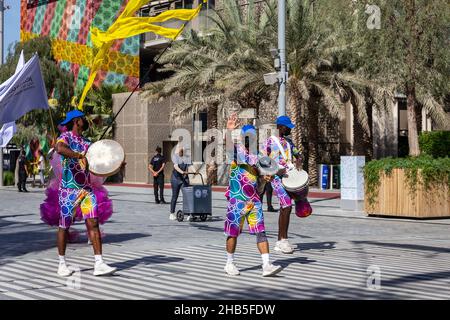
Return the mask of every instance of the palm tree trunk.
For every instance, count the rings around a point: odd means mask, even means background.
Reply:
[[[218,128],[218,116],[217,118],[218,110],[218,104],[214,103],[207,110],[207,123],[208,129],[211,129]],[[211,162],[206,164],[207,183],[211,185],[216,185],[218,181],[218,168],[216,163],[215,162]],[[212,141],[208,141],[208,143],[214,142]]]
[[[419,38],[417,26],[416,9],[416,5],[415,0],[408,0],[406,8],[407,14],[407,21],[410,23],[409,27],[411,31],[411,37],[409,40],[408,46],[407,63],[409,67],[409,78],[406,85],[407,105],[408,131],[409,153],[410,156],[418,156],[420,153],[418,138],[417,120],[416,109],[417,102],[416,101],[416,50]]]
[[[372,158],[373,150],[371,135],[371,132],[367,132],[363,127],[358,119],[358,112],[355,105],[352,106],[353,116],[353,139],[352,154],[355,156],[366,156],[368,160]],[[366,103],[366,108],[368,115],[369,129],[370,131],[372,127],[371,120],[372,122],[371,108]]]
[[[408,129],[409,156],[417,156],[420,154],[420,150],[418,140],[417,116],[416,115],[416,102],[415,85],[412,83],[407,85],[407,107]]]
[[[294,97],[295,93],[292,93],[292,96],[289,102],[288,115],[291,119],[294,124],[295,124],[295,128],[292,131],[292,139],[294,143],[297,147],[301,148],[301,135],[300,106],[300,102],[298,98]]]
[[[308,160],[308,172],[310,181],[310,185],[314,185],[314,186],[318,184],[318,147],[319,125],[318,117],[319,113],[319,105],[317,102],[317,98],[312,97],[310,102],[308,104],[307,116],[308,122]]]
[[[304,162],[307,160],[306,155],[307,146],[303,144],[303,140],[302,137],[307,136],[305,132],[307,129],[305,125],[306,122],[304,116],[305,112],[304,104],[305,104],[298,90],[294,88],[290,91],[289,100],[288,115],[291,119],[295,126],[295,127],[292,131],[292,138],[294,145],[298,148],[303,159],[303,168],[307,168],[307,164]]]

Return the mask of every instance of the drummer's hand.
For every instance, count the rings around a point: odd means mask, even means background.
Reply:
[[[286,175],[287,172],[286,168],[281,168],[277,173],[277,175],[281,177],[285,175]]]
[[[236,113],[233,113],[227,121],[227,129],[229,130],[233,130],[237,128],[239,120],[238,121],[238,117]]]
[[[266,182],[271,182],[273,178],[273,176],[268,175],[264,175],[263,178]]]
[[[79,159],[79,163],[82,170],[86,170],[88,165],[87,159],[84,156],[84,155]]]

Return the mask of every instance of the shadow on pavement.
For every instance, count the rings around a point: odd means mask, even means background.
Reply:
[[[15,232],[2,232],[0,239],[0,262],[2,263],[7,258],[15,257],[27,254],[33,252],[39,252],[54,248],[56,251],[56,228],[50,228],[45,225],[32,225],[34,230],[27,230],[25,229],[31,225],[28,223],[19,222],[22,226],[22,230]],[[107,234],[103,241],[104,244],[113,243],[118,243],[145,237],[149,237],[152,235],[140,233],[124,233],[120,234]],[[6,230],[8,225],[11,224],[10,221],[3,221],[3,216],[0,219],[0,227],[7,227],[3,229]],[[76,241],[75,243],[87,242],[87,236],[84,241]]]
[[[328,299],[351,300],[356,298],[361,299],[384,299],[388,300],[397,299],[408,299],[406,295],[395,294],[384,291],[377,290],[373,291],[366,288],[366,283],[361,283],[361,288],[349,287],[339,287],[334,285],[326,286],[321,286],[305,289],[300,286],[296,286],[280,289],[273,287],[269,288],[253,286],[247,283],[242,290],[231,289],[219,290],[212,290],[207,292],[195,293],[188,295],[183,295],[171,296],[170,299],[179,300],[177,299],[198,300],[218,299],[235,300],[249,299],[266,300],[273,300],[276,296],[276,300],[319,299]],[[276,278],[261,278],[261,282],[268,281],[273,281],[276,283]],[[224,275],[224,284],[228,280]],[[238,277],[245,279],[244,274]],[[299,275],[299,283],[301,283],[301,275]]]
[[[358,244],[374,245],[375,246],[393,248],[424,251],[430,251],[436,253],[450,253],[450,248],[449,248],[430,246],[411,244],[394,243],[390,243],[374,241],[352,241],[353,243]]]
[[[23,231],[3,234],[0,238],[0,252],[2,252],[0,256],[0,260],[3,260],[8,257],[14,257],[24,255],[31,252],[37,252],[45,250],[52,248],[56,248],[56,233],[53,231],[46,231]]]
[[[111,266],[119,268],[117,269],[119,270],[123,270],[131,268],[140,265],[144,265],[165,264],[177,262],[184,260],[183,258],[165,256],[161,255],[155,255],[153,256],[149,256],[130,260],[122,262],[112,263]]]
[[[450,277],[450,271],[445,271],[447,272],[439,272],[423,273],[408,275],[393,279],[385,280],[382,281],[382,285],[387,287],[392,286],[392,287],[396,287],[403,284],[410,283],[415,283],[423,281],[434,281],[440,279],[449,279]],[[450,288],[448,288],[448,294],[450,294]]]
[[[293,245],[297,247],[297,250],[301,251],[312,250],[327,250],[334,249],[336,244],[336,242],[319,242],[317,243],[298,243]]]
[[[138,239],[140,238],[151,237],[151,234],[137,233],[130,233],[110,234],[106,233],[105,237],[101,240],[105,244],[125,242],[126,241]]]
[[[271,256],[273,260],[275,265],[279,265],[283,267],[284,268],[288,267],[290,264],[294,263],[307,264],[316,262],[316,260],[308,260],[308,258],[304,257],[293,257],[285,259],[276,259],[275,256]],[[246,271],[257,270],[261,270],[261,265],[259,264],[257,265],[252,267],[241,269],[239,270],[244,272]],[[282,272],[276,277],[281,277],[283,276]]]

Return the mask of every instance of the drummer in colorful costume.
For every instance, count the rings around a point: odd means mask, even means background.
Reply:
[[[232,159],[230,173],[230,180],[226,195],[228,200],[227,215],[224,232],[227,236],[226,244],[227,254],[227,262],[224,269],[228,275],[235,276],[240,274],[234,262],[234,255],[237,243],[237,238],[242,231],[246,219],[249,227],[249,232],[256,235],[257,246],[261,254],[263,265],[263,276],[271,276],[276,274],[281,271],[282,267],[271,265],[269,258],[269,247],[264,224],[262,205],[258,191],[258,173],[256,166],[258,159],[256,151],[253,155],[250,151],[251,140],[256,141],[256,131],[254,127],[250,125],[244,126],[241,131],[241,140],[238,144],[234,145],[232,141],[231,133],[237,126],[237,116],[233,114],[227,123],[227,135],[226,139],[228,154],[232,153]],[[241,141],[245,141],[244,146]]]
[[[282,175],[295,168],[294,157],[299,161],[300,157],[299,151],[288,137],[295,126],[287,116],[279,116],[276,121],[279,137],[273,136],[269,137],[264,143],[263,147],[262,154],[267,155],[278,163],[279,167],[283,169],[280,175],[276,175],[271,182],[274,192],[278,198],[280,204],[279,225],[278,238],[274,250],[278,252],[289,254],[293,253],[293,248],[288,240],[288,231],[291,213],[293,204],[293,200],[282,184]],[[311,208],[306,201],[296,201],[296,210],[301,212],[296,213],[300,216],[308,216],[311,212]]]
[[[58,274],[61,276],[70,276],[73,271],[68,268],[65,261],[65,255],[68,231],[74,219],[77,207],[81,207],[81,212],[86,224],[90,239],[92,242],[95,256],[94,275],[105,275],[114,273],[116,269],[109,266],[103,262],[102,255],[102,245],[98,221],[98,211],[97,198],[93,191],[87,166],[87,162],[85,156],[91,142],[81,135],[88,127],[88,123],[84,115],[81,111],[75,110],[68,113],[65,120],[60,124],[67,127],[69,131],[62,133],[57,140],[55,149],[61,157],[62,171],[62,178],[58,194],[60,213],[58,235],[57,239],[60,264],[59,262]]]

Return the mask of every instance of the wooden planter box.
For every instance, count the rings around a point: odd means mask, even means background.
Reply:
[[[415,193],[411,195],[403,169],[394,169],[389,177],[384,174],[380,174],[380,184],[377,197],[374,204],[370,207],[366,191],[365,202],[365,211],[368,215],[389,216],[415,218],[421,219],[430,218],[450,218],[450,203],[449,190],[448,185],[436,187],[431,190],[425,191],[423,186],[419,185]]]

